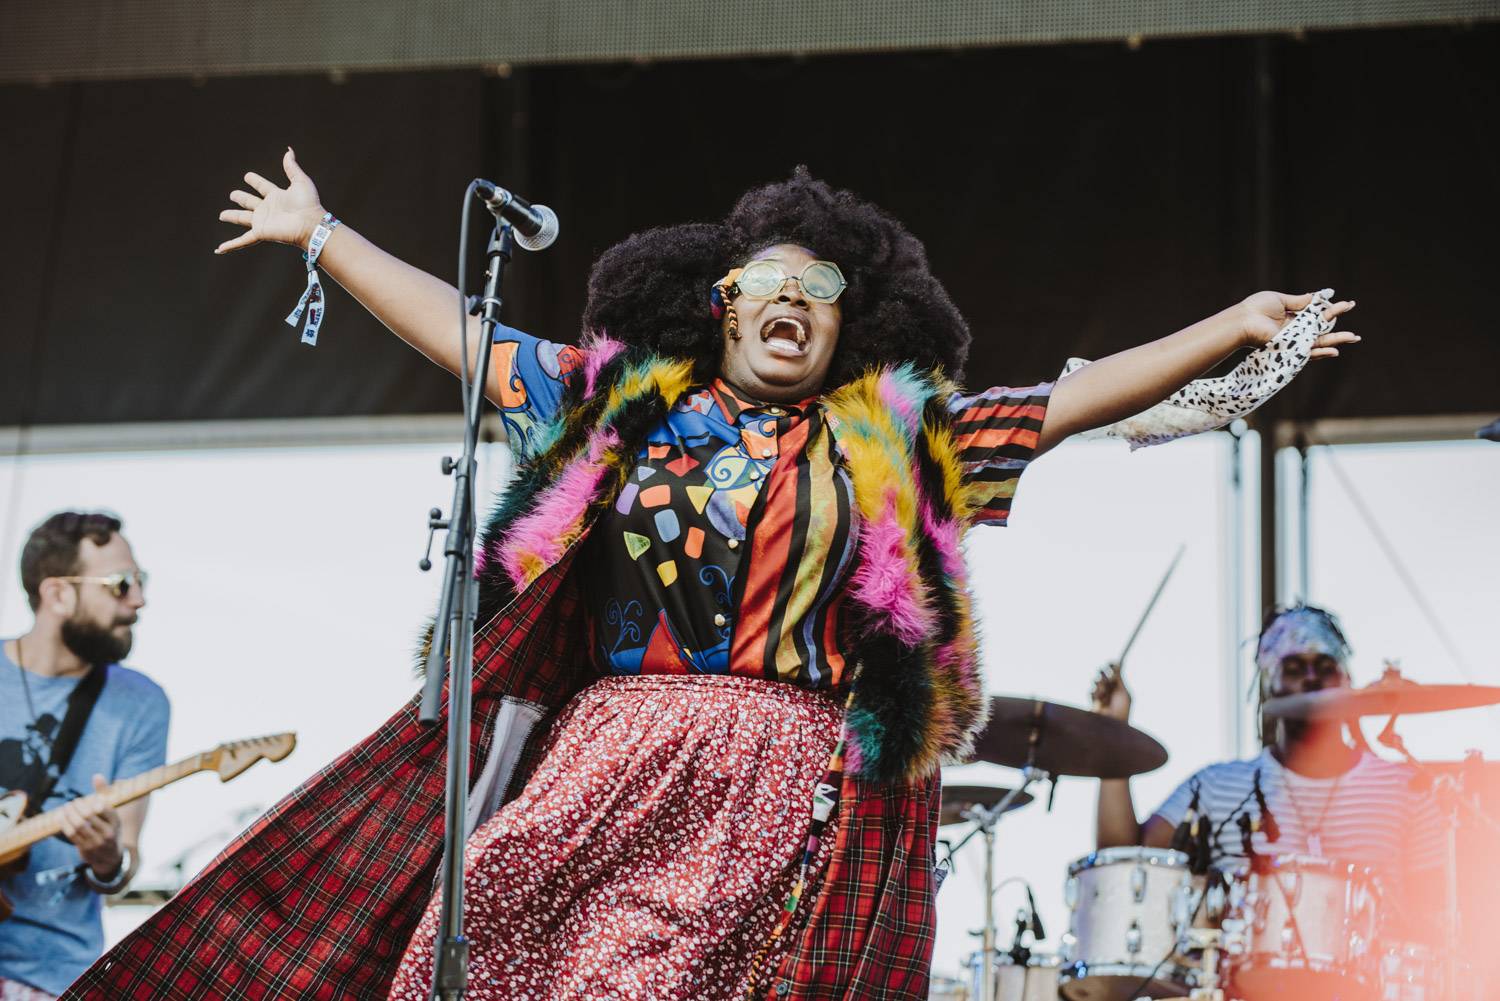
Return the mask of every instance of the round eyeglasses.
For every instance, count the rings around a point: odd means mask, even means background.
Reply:
[[[837,301],[848,284],[837,265],[828,261],[812,261],[805,266],[799,275],[790,275],[779,262],[772,260],[756,260],[735,271],[730,271],[729,279],[740,294],[757,299],[773,298],[781,292],[788,280],[795,278],[804,296],[811,301],[830,303]]]

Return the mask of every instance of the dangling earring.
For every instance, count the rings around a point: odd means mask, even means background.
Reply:
[[[714,286],[710,295],[710,312],[714,319],[718,320],[727,317],[727,331],[730,338],[737,341],[740,337],[736,312],[732,300],[738,290],[736,285],[727,288],[721,283]]]

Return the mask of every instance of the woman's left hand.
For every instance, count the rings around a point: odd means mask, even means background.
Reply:
[[[1313,293],[1293,295],[1272,291],[1262,291],[1247,297],[1237,308],[1241,315],[1241,327],[1245,345],[1253,349],[1266,345],[1300,310],[1312,303]],[[1311,359],[1332,358],[1339,356],[1339,347],[1359,343],[1360,336],[1350,331],[1331,331],[1317,338],[1310,354]],[[1332,320],[1352,310],[1356,304],[1353,300],[1332,302],[1324,311],[1324,318]]]

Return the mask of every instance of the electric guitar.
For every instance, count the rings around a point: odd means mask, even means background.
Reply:
[[[263,758],[274,762],[284,759],[296,746],[295,732],[224,743],[213,749],[111,784],[99,793],[110,807],[117,807],[143,797],[158,789],[201,771],[216,771],[224,782],[233,779]],[[7,876],[22,867],[30,846],[62,832],[61,807],[26,818],[27,795],[21,791],[11,791],[0,797],[0,877]],[[7,919],[14,908],[0,892],[0,921]]]

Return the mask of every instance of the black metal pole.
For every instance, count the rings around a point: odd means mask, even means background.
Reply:
[[[1253,41],[1252,83],[1253,187],[1253,263],[1257,288],[1270,289],[1275,278],[1273,263],[1274,239],[1275,90],[1274,40],[1268,36]],[[1278,515],[1277,450],[1277,420],[1281,407],[1274,401],[1256,415],[1256,427],[1260,434],[1260,478],[1259,501],[1260,545],[1260,592],[1262,611],[1279,602],[1279,536],[1281,525]]]
[[[444,459],[444,471],[455,474],[454,497],[445,526],[434,516],[432,527],[446,527],[445,574],[429,655],[420,719],[431,726],[437,722],[445,655],[449,669],[448,758],[439,932],[435,942],[433,996],[441,1001],[459,1001],[467,983],[468,942],[463,933],[463,856],[469,784],[469,736],[474,631],[477,617],[478,589],[473,573],[473,546],[478,533],[474,491],[480,425],[484,411],[484,391],[494,327],[498,324],[501,304],[500,290],[505,266],[513,254],[514,240],[509,223],[495,227],[488,246],[486,282],[481,304],[480,340],[471,384],[466,395],[464,450],[457,463]]]

